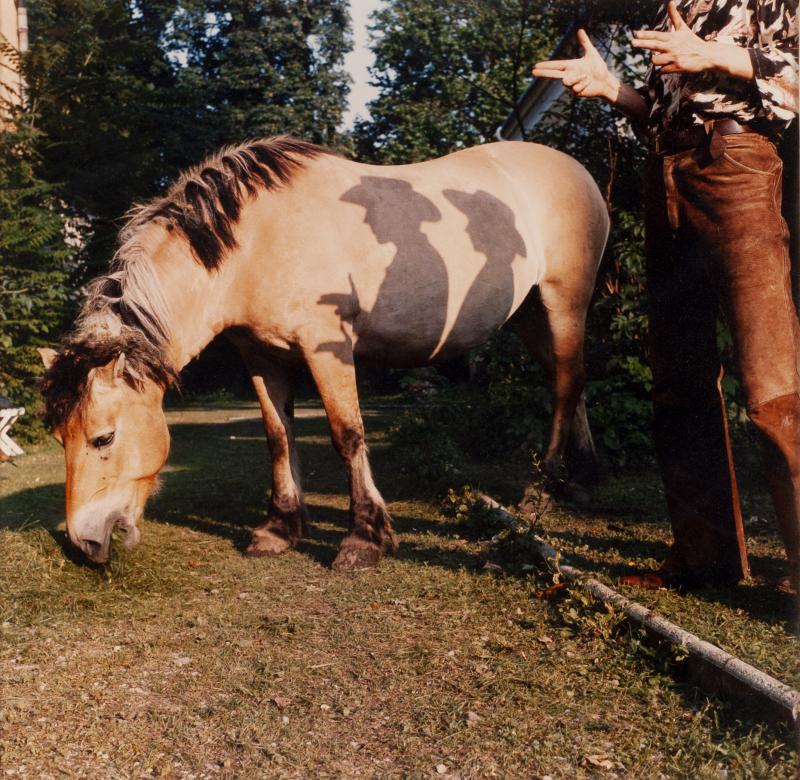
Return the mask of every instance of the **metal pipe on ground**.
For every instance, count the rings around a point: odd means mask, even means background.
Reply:
[[[628,598],[577,568],[565,563],[556,550],[541,537],[534,535],[534,541],[545,564],[561,573],[564,579],[585,589],[601,602],[610,605],[624,614],[630,622],[645,629],[655,639],[683,649],[689,654],[687,659],[693,680],[700,687],[724,697],[736,699],[769,720],[789,721],[800,740],[800,692],[710,643],[689,632],[655,612]],[[485,494],[477,493],[477,497],[485,506],[496,511],[504,523],[513,530],[520,531],[521,523],[497,501]]]

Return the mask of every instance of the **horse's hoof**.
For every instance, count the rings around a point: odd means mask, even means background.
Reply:
[[[554,498],[551,494],[544,491],[535,492],[526,490],[518,505],[518,509],[522,514],[539,516],[553,510],[556,506],[556,502]]]
[[[382,550],[377,544],[361,541],[359,542],[347,542],[343,543],[337,556],[332,565],[333,571],[356,571],[370,569],[377,566],[382,556]]]
[[[293,546],[292,540],[274,533],[268,530],[257,530],[253,534],[251,541],[245,551],[245,555],[249,557],[270,557],[279,555],[285,552]]]
[[[593,495],[591,490],[577,482],[568,482],[564,487],[563,491],[565,500],[570,503],[580,508],[586,508],[591,504]]]

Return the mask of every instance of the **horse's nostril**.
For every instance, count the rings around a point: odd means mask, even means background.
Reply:
[[[102,543],[89,539],[81,540],[80,546],[87,555],[94,560],[96,560],[101,557],[103,547]]]
[[[134,525],[117,525],[117,531],[120,537],[120,540],[123,546],[128,549],[135,547],[139,543],[140,537],[139,529]]]

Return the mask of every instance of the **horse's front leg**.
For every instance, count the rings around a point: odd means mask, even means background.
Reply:
[[[332,568],[340,570],[354,570],[372,567],[378,563],[387,542],[396,550],[397,544],[383,499],[373,481],[366,448],[364,428],[358,400],[355,369],[352,354],[349,350],[328,351],[324,346],[305,355],[327,413],[334,447],[344,462],[350,493],[349,532],[342,542]]]
[[[293,432],[295,370],[291,367],[247,355],[245,358],[261,408],[264,426],[272,457],[272,486],[267,519],[253,530],[252,539],[245,553],[251,556],[270,556],[282,553],[294,545],[307,533],[307,514],[303,499]]]

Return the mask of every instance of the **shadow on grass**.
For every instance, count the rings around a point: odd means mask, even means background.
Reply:
[[[145,514],[150,522],[176,525],[223,538],[242,553],[249,542],[252,528],[265,519],[270,478],[270,457],[260,418],[213,422],[174,422],[171,427],[172,447],[168,465],[162,477],[163,489],[149,501]],[[305,490],[317,498],[308,502],[312,534],[298,549],[326,566],[332,562],[348,524],[347,511],[319,500],[323,496],[333,496],[340,505],[347,492],[342,466],[330,443],[327,419],[322,415],[297,417],[295,424]],[[0,499],[0,528],[18,532],[34,526],[47,529],[71,561],[81,558],[68,542],[65,532],[59,529],[63,516],[63,486],[53,484],[27,488]],[[419,534],[445,538],[464,531],[452,523],[400,515],[393,518],[400,540],[397,558],[452,569],[481,567],[483,556],[440,544],[419,542]],[[767,588],[753,588],[728,591],[710,590],[702,595],[711,602],[743,608],[762,621],[773,622],[787,619],[787,603]],[[617,549],[625,559],[663,558],[668,550],[663,542],[551,530],[551,535],[570,544],[588,544],[592,550]],[[617,506],[617,512],[607,512],[610,517],[631,514],[637,505],[640,509],[639,522],[651,522],[661,499],[655,492],[656,480],[637,481],[631,489],[607,489],[600,500]],[[430,498],[419,485],[415,491],[399,473],[389,449],[378,442],[372,444],[372,461],[377,483],[388,500]],[[570,554],[573,564],[590,571],[602,568],[612,577],[619,577],[628,570],[620,564],[604,566],[589,556]],[[391,421],[390,414],[366,413],[367,431],[384,431]],[[767,558],[753,560],[756,573],[776,574],[781,562]],[[640,518],[645,496],[652,502]],[[597,506],[590,513],[598,516]]]
[[[705,587],[691,590],[693,595],[714,605],[722,605],[735,609],[745,610],[750,616],[770,625],[797,621],[797,608],[792,598],[776,591],[772,585],[783,572],[782,561],[771,557],[755,556],[751,553],[749,557],[753,575],[760,580],[759,584],[731,588]],[[655,540],[645,540],[616,537],[597,536],[589,534],[560,531],[548,531],[548,536],[575,546],[587,545],[593,553],[616,549],[625,560],[639,560],[649,558],[661,561],[667,556],[668,544]],[[587,572],[600,571],[609,577],[616,580],[631,572],[631,567],[623,563],[607,563],[574,551],[565,556],[571,564]]]
[[[242,552],[249,542],[251,528],[264,519],[270,478],[270,458],[259,419],[250,419],[216,423],[176,423],[171,426],[173,445],[162,491],[149,503],[146,514],[150,522],[176,525],[225,539]],[[316,497],[308,503],[313,535],[298,546],[301,553],[327,567],[332,563],[347,526],[348,514],[341,506],[347,490],[342,468],[329,442],[327,421],[322,417],[299,417],[295,423],[306,490]],[[456,524],[400,515],[393,518],[401,542],[396,558],[421,565],[453,569],[480,569],[484,558],[463,548],[455,549],[437,541],[462,531]],[[30,527],[46,528],[71,561],[86,564],[67,542],[65,531],[58,528],[63,516],[63,486],[45,485],[25,489],[0,499],[0,528],[21,532]],[[709,591],[700,595],[709,602],[742,608],[762,621],[772,623],[785,619],[787,603],[775,601],[774,594],[759,591],[744,595],[739,589],[729,592]],[[590,545],[594,549],[615,548],[628,557],[664,557],[666,544],[564,532],[551,534],[568,542]],[[373,446],[373,464],[377,482],[389,500],[404,498],[427,498],[402,485],[386,447]],[[734,734],[746,734],[751,726],[738,723],[742,711],[726,705],[721,719]],[[678,687],[686,703],[702,703],[703,697],[688,683]],[[599,568],[597,561],[579,555],[571,555],[572,562],[588,571]],[[377,416],[367,419],[368,430],[385,429],[385,420]],[[638,499],[632,495],[619,515],[634,514]],[[324,502],[324,496],[335,497],[339,507]],[[611,577],[622,573],[611,567]]]
[[[617,550],[621,556],[628,560],[635,559],[653,558],[659,560],[665,558],[668,551],[668,545],[658,540],[644,540],[615,536],[595,536],[584,532],[576,533],[566,531],[548,530],[548,535],[556,540],[562,541],[574,546],[587,545],[594,552],[604,552],[610,550]],[[630,567],[620,563],[612,564],[601,563],[591,557],[571,552],[567,556],[573,564],[581,568],[593,569],[600,565],[609,576],[617,577],[630,572]]]
[[[189,423],[175,422],[170,427],[172,439],[170,458],[161,478],[161,488],[149,501],[145,511],[147,521],[184,527],[223,538],[242,553],[248,545],[252,529],[265,519],[271,478],[269,452],[260,419],[241,419],[227,422]],[[21,490],[0,499],[0,528],[18,532],[34,527],[46,529],[72,562],[93,565],[73,548],[62,528],[64,501],[63,485],[51,484]],[[339,503],[348,492],[342,466],[330,443],[328,424],[324,416],[306,417],[297,417],[295,426],[305,490],[316,496],[335,496]],[[413,532],[443,537],[456,532],[452,524],[396,514],[392,519],[402,542],[396,557],[449,568],[478,567],[481,561],[467,553],[402,541],[404,536]],[[300,543],[299,550],[325,565],[331,565],[348,525],[348,511],[314,500],[308,501],[312,537]],[[387,500],[409,497],[407,489],[397,489],[396,473],[384,447],[375,446],[371,457],[378,485],[384,489]],[[370,415],[366,424],[375,431],[386,426],[381,415]],[[341,530],[330,530],[330,524]]]
[[[392,518],[394,529],[398,537],[399,545],[397,552],[386,552],[389,557],[452,569],[477,569],[483,563],[483,559],[466,551],[446,549],[437,545],[422,545],[408,539],[411,535],[424,534],[444,539],[458,532],[454,524],[395,514]],[[348,511],[307,501],[311,520],[310,536],[300,542],[297,549],[323,565],[330,566],[337,554],[339,545],[348,526]],[[336,525],[336,530],[331,529],[329,525]]]

